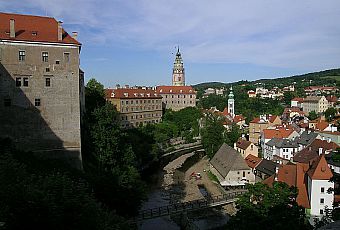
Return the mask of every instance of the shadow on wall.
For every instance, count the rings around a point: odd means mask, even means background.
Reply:
[[[21,76],[21,86],[17,86],[16,77],[12,78],[10,74],[3,65],[4,64],[0,63],[0,137],[11,139],[17,148],[26,151],[31,151],[40,157],[52,159],[62,159],[74,167],[78,168],[82,168],[80,150],[73,150],[65,149],[63,145],[63,141],[54,133],[49,124],[43,117],[45,111],[39,98],[29,99],[26,94],[31,93],[31,88],[25,86],[25,82],[24,77]]]

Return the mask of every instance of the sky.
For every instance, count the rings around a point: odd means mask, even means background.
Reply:
[[[171,74],[177,46],[180,47],[184,63],[187,85],[213,81],[226,82],[282,77],[340,67],[340,0],[334,0],[223,0],[67,0],[0,0],[0,12],[29,14],[53,17],[64,22],[63,26],[68,32],[79,31],[78,40],[82,43],[81,56],[81,67],[84,71],[86,79],[95,78],[107,87],[113,87],[117,84],[124,85],[143,85],[150,86],[171,84]]]

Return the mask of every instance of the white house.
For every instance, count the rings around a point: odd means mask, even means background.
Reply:
[[[289,161],[294,155],[298,150],[298,145],[297,143],[287,139],[277,138],[273,138],[268,142],[267,142],[265,146],[264,157],[265,159],[272,160],[274,155],[284,159],[285,159]]]

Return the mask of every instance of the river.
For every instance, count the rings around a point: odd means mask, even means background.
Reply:
[[[192,157],[193,153],[188,153],[172,161],[162,169],[159,168],[156,172],[148,176],[148,185],[149,189],[148,196],[148,200],[142,205],[141,210],[144,210],[168,205],[175,202],[181,201],[185,195],[183,187],[184,186],[181,182],[183,179],[183,164],[188,158]],[[204,210],[197,213],[191,213],[182,217],[176,217],[176,222],[172,220],[169,216],[155,218],[141,221],[138,225],[138,229],[143,230],[151,230],[155,229],[170,230],[174,230],[181,229],[181,224],[183,229],[217,229],[227,223],[229,216],[219,210]],[[199,186],[199,190],[204,197],[208,195],[207,191],[203,188]]]

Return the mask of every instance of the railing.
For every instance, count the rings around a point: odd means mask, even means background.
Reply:
[[[136,217],[134,221],[137,221],[147,219],[156,218],[161,216],[165,216],[173,214],[182,213],[182,212],[198,210],[204,208],[220,206],[225,204],[234,202],[238,196],[243,194],[247,191],[236,191],[233,192],[216,196],[210,196],[203,199],[180,203],[177,203],[169,205],[140,211],[138,217]]]

